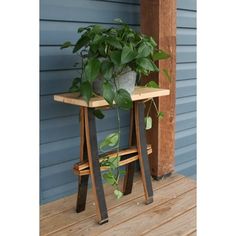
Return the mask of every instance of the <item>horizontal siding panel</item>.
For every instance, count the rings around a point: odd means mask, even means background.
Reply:
[[[43,45],[61,45],[66,41],[71,41],[74,45],[80,36],[81,34],[82,33],[77,33],[78,28],[82,27],[86,27],[92,24],[90,23],[78,23],[68,22],[48,21],[41,21],[40,24],[40,31],[41,29],[40,38],[40,44]],[[112,26],[116,28],[116,25],[98,23],[101,25],[107,28]],[[139,27],[137,26],[131,26],[133,29],[139,31]]]
[[[177,63],[187,63],[196,62],[196,46],[177,46],[176,49],[176,54],[177,52],[176,59]]]
[[[71,194],[75,193],[76,190],[78,185],[77,178],[76,181],[69,183],[66,184],[61,186],[55,187],[45,191],[41,191],[40,194],[40,204],[45,204],[51,201],[53,201],[60,198],[71,195]]]
[[[196,79],[192,80],[188,80],[178,81],[176,83],[177,92],[176,90],[176,96],[177,98],[189,96],[193,96],[196,95]]]
[[[177,27],[186,28],[196,28],[196,12],[190,11],[181,10],[177,10],[177,21],[176,23]]]
[[[177,172],[183,175],[187,176],[191,178],[191,177],[195,179],[196,177],[196,160],[193,160],[189,161],[179,165],[177,165],[175,169],[176,171]]]
[[[76,177],[73,172],[73,165],[79,160],[74,160],[70,161],[59,164],[44,168],[41,168],[40,174],[41,178],[40,183],[42,191],[68,183],[74,181],[76,181]]]
[[[176,132],[178,132],[183,130],[192,128],[196,127],[196,112],[192,112],[188,113],[185,113],[177,116],[176,119]]]
[[[70,41],[74,44],[78,38],[80,34],[77,33],[77,29],[80,27],[85,27],[91,24],[87,23],[77,23],[67,22],[47,21],[41,21],[40,24],[40,31],[41,29],[40,38],[40,45],[61,45],[66,41]]]
[[[74,137],[76,138],[67,139],[55,142],[40,145],[40,155],[41,153],[40,160],[40,167],[43,168],[49,166],[55,165],[60,163],[69,161],[74,160],[79,158],[80,138],[81,137]]]
[[[80,139],[79,137],[73,137],[75,138],[61,140],[59,141],[50,143],[42,144],[40,148],[41,156],[40,162],[41,168],[58,164],[59,163],[70,161],[78,158],[79,157]],[[128,141],[129,127],[127,126],[121,128],[121,147],[127,147],[128,143]],[[98,132],[97,137],[98,144],[99,143],[108,135],[111,133],[116,131],[116,129],[111,130],[113,129],[102,132]]]
[[[175,147],[176,149],[196,143],[196,128],[191,128],[193,129],[183,130],[185,131],[176,132],[175,137],[176,142]]]
[[[112,23],[114,18],[121,18],[126,22],[130,24],[139,24],[139,6],[135,5],[129,5],[120,3],[112,2],[95,1],[83,0],[77,1],[79,0],[40,0],[40,19],[47,20],[52,20],[84,22],[97,22]]]
[[[80,132],[79,125],[79,115],[75,116],[62,117],[60,118],[47,120],[40,122],[40,143],[42,144],[50,142],[54,142],[60,140],[74,137],[79,136]]]
[[[53,99],[53,95],[48,95],[50,96],[41,96],[40,99],[40,119],[42,120],[47,119],[51,119],[56,117],[60,117],[78,114],[79,109],[78,106],[71,105],[67,104],[61,104],[63,103],[55,102]]]
[[[82,60],[78,54],[73,54],[71,48],[61,50],[59,46],[41,46],[40,49],[40,70],[59,70],[70,69],[74,69],[74,67],[75,63],[79,63],[78,66],[79,68]]]
[[[192,79],[196,78],[196,63],[188,63],[184,64],[185,63],[181,64],[177,64],[176,67],[176,80],[179,80]]]
[[[77,116],[71,116],[54,119],[46,120],[41,122],[40,129],[41,136],[40,139],[41,144],[51,142],[55,142],[55,141],[78,136],[80,134],[79,123],[79,114],[75,115]],[[116,114],[114,110],[104,111],[104,115],[105,115],[104,119],[96,119],[97,132],[109,130],[118,128],[117,127],[117,119]],[[120,117],[122,126],[129,126],[130,119],[129,116],[129,112],[120,110]]]
[[[190,161],[196,159],[196,144],[194,144],[180,148],[176,150],[175,151],[175,160],[176,160],[175,164],[176,166],[188,161]]]
[[[196,45],[196,29],[178,28],[180,29],[177,29],[176,35],[177,45]]]
[[[61,93],[68,92],[68,90],[71,85],[72,79],[79,76],[81,71],[75,69],[75,70],[47,71],[41,72],[40,75],[40,95],[47,95]]]
[[[196,111],[196,96],[189,96],[191,97],[187,97],[177,98],[176,101],[176,114],[178,115],[184,113],[195,111]]]
[[[183,9],[195,11],[197,8],[196,4],[196,0],[177,0],[177,9]]]

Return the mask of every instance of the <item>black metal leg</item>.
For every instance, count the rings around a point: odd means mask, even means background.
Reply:
[[[98,153],[97,142],[96,129],[95,118],[93,113],[93,109],[89,108],[85,108],[85,124],[87,149],[89,164],[92,183],[92,187],[95,198],[96,209],[97,213],[98,223],[101,224],[108,222],[108,217],[107,210],[104,193],[102,180],[100,171],[100,167]]]
[[[134,171],[135,167],[135,163],[133,162],[129,163],[126,167],[126,172],[124,180],[123,190],[123,194],[126,195],[130,194],[132,192],[133,182]]]
[[[87,190],[88,184],[89,175],[83,175],[85,176],[80,176],[78,177],[79,179],[78,193],[77,197],[76,212],[78,213],[85,210],[87,194]]]
[[[76,206],[76,212],[78,213],[85,210],[86,204],[87,192],[89,175],[85,176],[79,176],[78,179],[78,190]],[[80,112],[80,161],[86,161],[88,160],[87,149],[85,133],[85,119],[84,108],[81,107]]]
[[[137,147],[139,155],[139,160],[141,172],[145,195],[146,200],[146,204],[153,202],[153,191],[152,187],[150,170],[148,157],[147,152],[146,134],[144,120],[144,106],[143,102],[135,102],[135,127],[136,131]]]
[[[130,194],[132,192],[133,182],[134,173],[135,167],[135,162],[130,162],[126,167],[126,173],[124,178],[123,189],[123,194],[126,195]],[[135,145],[136,141],[135,132],[135,128],[134,111],[134,107],[133,107],[130,112],[130,123],[129,140],[129,146]]]

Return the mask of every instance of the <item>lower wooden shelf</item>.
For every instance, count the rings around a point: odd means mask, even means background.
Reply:
[[[122,150],[117,154],[117,152],[110,152],[99,156],[99,162],[101,163],[104,159],[105,158],[111,159],[112,158],[121,157],[127,155],[133,154],[133,156],[131,156],[124,160],[122,160],[119,162],[119,166],[123,166],[130,163],[135,161],[138,160],[138,152],[137,147],[130,147],[130,148]],[[79,162],[75,164],[73,169],[75,174],[81,176],[90,174],[89,165],[88,161],[84,162],[83,160],[83,162]],[[148,155],[152,153],[152,150],[151,145],[147,145],[147,153]],[[100,169],[100,171],[104,171],[109,169],[109,167],[105,166],[101,166]]]

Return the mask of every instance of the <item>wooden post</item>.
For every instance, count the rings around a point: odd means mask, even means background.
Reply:
[[[169,72],[173,81],[169,82],[163,75],[163,73],[152,75],[152,78],[159,84],[161,88],[166,88],[170,89],[170,95],[165,97],[155,99],[158,105],[159,111],[164,111],[164,117],[161,121],[156,119],[154,110],[151,111],[151,115],[153,120],[153,128],[147,132],[147,142],[152,144],[153,153],[150,159],[151,173],[154,178],[157,179],[170,174],[174,169],[174,159],[175,137],[175,108],[176,86],[175,82],[176,72],[176,0],[141,0],[141,30],[143,33],[153,37],[157,41],[159,48],[171,54],[171,59],[161,61],[157,64],[161,71],[166,68]],[[144,83],[147,81],[147,77],[142,82]]]

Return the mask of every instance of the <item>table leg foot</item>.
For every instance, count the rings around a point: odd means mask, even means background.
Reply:
[[[100,225],[107,223],[108,223],[109,219],[107,218],[102,220],[101,220],[97,223]]]
[[[152,197],[148,197],[148,198],[145,202],[146,206],[147,205],[153,202],[153,197],[151,196]]]

